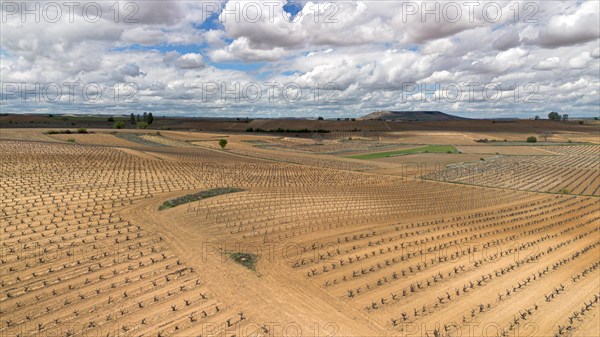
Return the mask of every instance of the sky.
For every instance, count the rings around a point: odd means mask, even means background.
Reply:
[[[600,1],[320,1],[316,2],[279,0],[245,1],[3,1],[0,52],[1,110],[6,113],[128,114],[148,111],[158,115],[222,117],[356,117],[381,110],[435,110],[470,118],[486,118],[546,116],[550,111],[581,117],[600,116]]]

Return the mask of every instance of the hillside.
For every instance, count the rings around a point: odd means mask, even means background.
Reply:
[[[451,115],[438,111],[380,111],[378,112],[374,112],[364,116],[358,119],[365,120],[375,120],[398,121],[441,121],[462,120],[466,120],[466,118]]]

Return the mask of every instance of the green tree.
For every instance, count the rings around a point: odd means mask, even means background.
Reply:
[[[552,121],[560,121],[561,119],[561,117],[559,113],[555,112],[550,112],[548,115],[548,119]]]
[[[136,120],[134,115],[132,112],[130,115],[130,124],[136,124]]]
[[[140,114],[137,114],[137,118],[136,121],[138,122],[142,121],[141,120]]]
[[[220,139],[219,141],[219,145],[220,145],[222,149],[224,149],[228,143],[229,142],[225,139]]]
[[[148,124],[152,124],[153,120],[153,116],[151,112],[149,112],[147,118],[147,122]]]
[[[567,114],[563,114],[562,116],[562,120],[564,121],[568,121],[569,115]]]
[[[137,125],[138,128],[142,129],[146,129],[148,127],[148,123],[146,122],[145,122],[141,121],[143,122],[138,122]]]
[[[107,121],[110,122],[114,122],[114,118],[111,116],[109,117],[108,117]]]
[[[121,129],[125,127],[125,124],[121,121],[119,121],[114,123],[113,127],[117,129]]]
[[[319,115],[318,120],[324,120],[324,118],[320,116]]]
[[[527,142],[530,143],[535,143],[537,142],[537,138],[535,136],[531,136],[527,138]]]
[[[147,113],[145,112],[143,112],[143,117],[142,117],[144,122],[147,122]]]

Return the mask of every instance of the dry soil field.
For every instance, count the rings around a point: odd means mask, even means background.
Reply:
[[[600,147],[597,133],[578,134],[589,143],[481,144],[472,141],[485,136],[512,140],[525,139],[526,134],[496,135],[490,132],[390,132],[373,139],[295,139],[273,135],[131,130],[96,130],[88,134],[45,134],[46,129],[0,129],[0,279],[0,336],[208,336],[229,337],[294,336],[537,337],[600,336]],[[447,152],[398,153],[387,158],[353,159],[350,155],[389,151],[406,151],[431,145],[456,146]],[[217,144],[221,138],[229,142],[224,150]]]

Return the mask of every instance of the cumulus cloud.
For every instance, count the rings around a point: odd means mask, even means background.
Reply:
[[[326,116],[363,113],[384,109],[431,109],[465,113],[484,111],[505,114],[517,114],[556,109],[557,105],[572,107],[574,111],[597,111],[600,88],[599,3],[595,1],[535,1],[534,12],[525,10],[523,1],[518,21],[510,7],[516,3],[482,1],[470,17],[466,4],[448,1],[426,2],[426,9],[439,8],[438,14],[424,14],[420,2],[360,1],[332,2],[300,1],[296,16],[285,9],[286,0],[268,3],[232,0],[209,10],[202,2],[169,0],[160,2],[117,2],[120,9],[118,20],[114,18],[113,2],[99,2],[104,15],[96,21],[88,23],[79,11],[73,20],[22,22],[19,7],[7,15],[2,27],[0,78],[3,82],[41,83],[75,81],[79,83],[97,82],[110,93],[118,83],[135,83],[138,102],[129,106],[108,97],[94,105],[86,104],[86,109],[162,110],[166,112],[235,113],[241,107],[215,98],[208,103],[203,100],[206,82],[225,83],[229,88],[258,82],[264,89],[268,82],[292,83],[300,86],[305,92],[296,104],[287,104],[279,97],[273,102],[261,101],[243,106],[256,114],[276,116],[283,110],[313,116],[315,111]],[[459,102],[431,101],[429,94],[418,92],[403,101],[403,90],[407,83],[427,84],[426,88],[449,83],[498,83],[506,99],[493,103],[480,99],[470,101],[463,96]],[[529,82],[537,85],[539,102],[535,106],[514,100],[515,82],[524,93]],[[337,104],[329,104],[316,100],[310,90],[334,83]],[[488,2],[493,11],[499,6],[503,14],[493,21],[481,10]],[[13,103],[2,106],[5,111],[31,111],[32,106]],[[452,10],[461,10],[462,16],[454,16]],[[536,21],[524,22],[531,13]]]
[[[547,48],[556,48],[564,46],[569,46],[591,41],[597,41],[600,37],[600,2],[596,1],[586,1],[576,9],[574,13],[565,15],[559,14],[551,17],[549,20],[540,30],[539,36],[535,42],[541,46]]]
[[[560,63],[560,58],[558,57],[551,57],[539,62],[539,63],[534,66],[534,69],[539,70],[550,70],[558,68],[558,67]]]
[[[174,62],[175,66],[179,68],[186,69],[202,68],[205,67],[204,59],[203,59],[202,55],[194,53],[188,53],[177,58]]]
[[[586,68],[588,64],[592,59],[589,52],[582,52],[582,53],[570,59],[569,62],[570,67],[576,69],[581,69]]]
[[[212,59],[217,62],[226,62],[238,59],[250,61],[277,61],[289,53],[282,47],[277,47],[269,49],[265,49],[253,47],[250,40],[244,36],[235,40],[229,45],[222,49],[214,51],[211,55]]]

